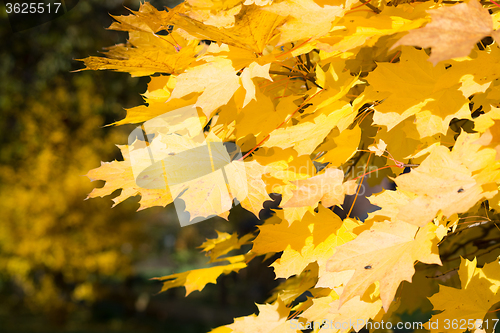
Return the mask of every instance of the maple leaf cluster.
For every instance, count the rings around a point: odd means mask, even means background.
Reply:
[[[128,16],[115,17],[110,29],[129,32],[129,42],[110,47],[104,57],[90,57],[83,60],[88,70],[109,69],[151,78],[143,105],[128,109],[125,118],[113,124],[140,124],[183,108],[196,108],[195,114],[187,113],[180,126],[152,126],[153,138],[144,146],[135,141],[120,147],[124,160],[105,163],[88,173],[90,180],[105,180],[105,187],[93,189],[90,198],[106,196],[121,188],[121,194],[113,199],[115,205],[132,196],[141,195],[140,210],[183,200],[190,219],[203,218],[222,200],[216,184],[199,181],[175,191],[166,186],[138,186],[130,153],[148,149],[163,149],[164,155],[176,155],[191,145],[186,137],[192,125],[201,123],[206,138],[223,143],[233,142],[241,149],[242,157],[226,163],[244,166],[246,194],[229,191],[230,199],[258,217],[271,192],[282,198],[272,217],[261,222],[258,231],[243,235],[220,233],[200,246],[210,259],[210,267],[157,278],[164,281],[163,290],[184,285],[188,294],[216,281],[219,276],[244,269],[250,261],[282,254],[272,264],[276,277],[284,280],[265,304],[258,305],[259,314],[235,319],[235,323],[217,328],[212,332],[299,332],[294,320],[304,324],[327,320],[341,324],[400,319],[406,314],[436,310],[425,328],[435,331],[462,332],[489,318],[500,298],[499,229],[495,223],[500,211],[500,50],[498,46],[499,5],[475,0],[450,4],[427,2],[409,3],[377,1],[269,0],[189,0],[173,9],[160,11],[146,2]],[[367,197],[378,209],[369,213],[364,222],[352,217],[340,218],[332,209],[343,204],[346,195],[358,195],[363,180],[375,185],[389,176],[396,186]],[[335,332],[359,331],[363,326],[352,324],[335,328]],[[456,327],[443,327],[446,319],[459,321]],[[153,184],[165,176],[160,166]],[[458,288],[439,287],[439,281]],[[244,252],[245,244],[252,244],[251,250]],[[440,327],[429,325],[439,320]],[[322,325],[313,330],[327,330]]]

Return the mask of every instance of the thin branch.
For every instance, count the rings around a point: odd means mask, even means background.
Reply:
[[[437,275],[431,276],[426,276],[426,278],[430,278],[433,279],[441,277],[455,271],[458,271],[459,269],[459,267],[455,267],[457,268],[454,268],[443,273]]]
[[[305,74],[301,72],[292,71],[288,72],[272,70],[270,70],[269,73],[271,74],[288,76],[293,77],[304,77],[304,78],[308,77],[312,78],[315,77],[315,73],[309,73]]]
[[[377,14],[381,13],[381,10],[374,6],[369,3],[368,2],[370,1],[366,1],[360,0],[360,2],[367,6],[369,8],[374,12]]]

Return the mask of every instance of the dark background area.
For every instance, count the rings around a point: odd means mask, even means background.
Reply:
[[[184,288],[177,288],[158,295],[162,283],[149,279],[206,266],[207,259],[196,248],[207,238],[216,237],[215,230],[230,232],[253,227],[256,221],[246,212],[236,209],[230,216],[230,221],[215,219],[181,228],[172,207],[159,207],[137,212],[139,196],[128,200],[111,209],[111,198],[83,200],[92,188],[103,186],[82,176],[90,169],[98,167],[101,162],[122,158],[115,144],[125,144],[127,136],[135,126],[101,127],[126,116],[124,109],[143,103],[140,94],[146,91],[148,78],[131,78],[129,74],[104,71],[71,72],[83,67],[82,63],[75,60],[98,54],[106,47],[126,41],[127,33],[105,30],[113,21],[110,15],[128,15],[127,7],[137,11],[140,1],[80,0],[71,10],[51,21],[23,31],[13,31],[2,3],[0,5],[0,141],[0,250],[0,332],[206,332],[217,326],[231,323],[234,317],[252,314],[257,310],[255,303],[263,303],[277,284],[268,263],[254,262],[240,273],[221,277],[216,285],[210,284],[201,292],[194,292],[186,298]],[[156,8],[173,7],[174,1],[150,1]]]

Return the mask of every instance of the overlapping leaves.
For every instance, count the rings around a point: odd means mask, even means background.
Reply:
[[[241,270],[256,256],[282,253],[272,264],[276,277],[287,278],[274,292],[268,304],[258,305],[259,314],[236,319],[233,324],[217,328],[213,332],[273,332],[298,331],[292,317],[300,322],[330,320],[341,322],[401,318],[409,300],[396,291],[403,281],[412,282],[415,272],[430,271],[429,282],[450,276],[458,266],[462,289],[443,288],[430,299],[436,310],[445,310],[434,318],[469,318],[471,306],[477,319],[483,319],[494,302],[499,283],[493,274],[498,271],[498,229],[494,227],[500,207],[500,130],[499,49],[496,42],[499,8],[472,0],[454,5],[428,2],[419,3],[297,0],[257,1],[190,1],[169,11],[158,11],[147,3],[129,16],[118,17],[110,28],[129,32],[129,43],[110,48],[105,58],[91,57],[84,60],[88,69],[114,69],[140,76],[154,75],[144,96],[146,104],[127,110],[127,117],[116,124],[141,123],[185,106],[194,105],[199,115],[183,121],[187,131],[191,123],[201,123],[207,136],[222,142],[235,142],[242,150],[248,193],[243,199],[231,193],[241,206],[258,217],[271,192],[281,196],[280,207],[254,233],[243,235],[221,233],[202,245],[213,266],[162,277],[166,289],[185,285],[187,293],[200,290],[223,274]],[[186,191],[173,197],[169,189],[146,189],[136,184],[127,151],[135,147],[120,146],[125,161],[113,161],[89,172],[88,177],[106,181],[105,187],[96,189],[88,197],[106,196],[121,188],[116,204],[133,195],[141,195],[140,209],[168,204],[182,196],[192,218],[209,214],[204,210],[218,199],[214,192]],[[342,204],[346,195],[355,195],[366,175],[373,185],[390,175],[396,188],[371,195],[368,200],[381,209],[369,213],[364,222],[348,217],[343,220],[329,209]],[[161,137],[161,130],[144,149],[152,149],[161,142],[171,154],[178,136]],[[449,309],[451,297],[469,298],[476,303]],[[460,255],[471,259],[477,255],[483,269],[459,262]],[[334,328],[336,332],[359,331],[359,326]],[[182,138],[182,128],[171,130]],[[307,291],[307,301],[296,300]],[[429,294],[415,304],[425,303]]]

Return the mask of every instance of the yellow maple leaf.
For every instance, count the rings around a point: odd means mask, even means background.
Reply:
[[[382,303],[378,296],[373,298],[365,297],[362,300],[358,295],[339,307],[339,298],[338,294],[342,294],[343,288],[341,287],[333,290],[326,297],[316,298],[312,299],[313,304],[301,314],[300,318],[305,318],[310,322],[323,322],[324,324],[318,332],[336,332],[343,333],[348,332],[352,329],[357,332],[361,330],[369,320],[376,317],[383,312]]]
[[[285,305],[282,300],[278,298],[277,301],[272,304],[257,304],[259,311],[258,315],[252,315],[244,317],[235,318],[234,323],[225,326],[231,329],[235,333],[277,333],[298,332],[298,330],[292,328],[288,322],[287,324],[287,317],[289,313],[289,309]]]
[[[261,56],[268,43],[278,34],[276,27],[280,26],[285,20],[285,18],[270,12],[262,10],[259,6],[244,6],[236,17],[234,26],[230,28],[218,28],[206,25],[201,22],[184,15],[179,15],[173,18],[171,24],[186,31],[190,34],[201,39],[206,39],[230,45],[249,50]]]
[[[263,202],[270,200],[270,198],[267,189],[267,185],[264,179],[266,179],[265,175],[282,169],[286,166],[282,164],[274,165],[262,165],[256,160],[255,160],[244,163],[246,173],[247,187],[247,195],[240,203],[242,207],[250,211],[259,217],[259,213],[263,208]]]
[[[186,296],[195,291],[201,291],[209,283],[215,284],[218,277],[223,274],[228,274],[232,272],[237,272],[246,266],[246,262],[244,260],[231,263],[226,265],[216,266],[187,271],[182,273],[178,273],[167,276],[156,278],[153,279],[163,281],[163,286],[160,292],[163,292],[169,289],[177,287],[184,286],[186,290]]]
[[[360,224],[350,220],[341,221],[339,217],[331,211],[320,205],[318,207],[318,213],[306,213],[301,221],[296,221],[291,225],[296,224],[307,226],[309,232],[302,232],[302,239],[298,234],[295,242],[288,242],[285,240],[280,243],[280,247],[286,246],[280,259],[276,260],[272,265],[275,271],[277,277],[287,278],[290,276],[301,273],[310,263],[317,262],[319,268],[320,286],[325,287],[325,283],[334,283],[331,281],[344,281],[346,277],[350,277],[349,273],[329,274],[326,271],[326,262],[334,252],[336,247],[342,244],[346,243],[355,238],[355,235],[352,230]],[[296,227],[297,233],[300,227]]]
[[[244,245],[250,243],[249,240],[254,237],[251,233],[243,235],[242,237],[238,237],[238,233],[229,234],[224,232],[220,232],[216,230],[218,237],[213,239],[207,239],[203,244],[199,246],[206,255],[210,257],[210,262],[213,262],[227,260],[224,258],[219,258],[219,257],[228,253],[231,251],[239,249]]]
[[[270,133],[270,138],[261,146],[270,148],[276,146],[283,148],[293,147],[300,155],[308,155],[312,153],[325,138],[339,123],[342,119],[353,113],[352,106],[348,103],[343,101],[339,101],[330,105],[315,113],[309,115],[300,120],[298,124],[276,129]]]
[[[241,3],[231,8],[215,10],[213,5],[209,7],[201,1],[201,6],[197,6],[194,1],[189,1],[188,3],[193,7],[187,12],[188,16],[193,19],[204,23],[209,26],[213,26],[219,28],[231,28],[235,23],[235,16],[240,12],[242,8]]]
[[[273,302],[279,298],[287,305],[291,303],[298,297],[308,290],[314,287],[317,282],[318,278],[318,266],[315,264],[310,264],[301,274],[291,277],[286,280],[273,290],[272,296],[267,299],[265,303],[269,303]]]
[[[339,167],[353,157],[356,152],[360,142],[362,132],[359,126],[355,126],[354,128],[345,130],[339,133],[335,129],[325,138],[325,142],[320,145],[316,150],[318,152],[316,156],[320,157],[313,160],[323,163],[329,163],[330,166]]]
[[[327,270],[333,272],[339,272],[347,270],[355,270],[354,274],[346,285],[340,299],[340,306],[355,296],[362,296],[371,284],[377,281],[380,283],[380,294],[385,312],[388,310],[400,283],[405,280],[410,282],[415,271],[414,266],[415,260],[431,264],[441,264],[437,247],[438,240],[435,234],[436,225],[430,223],[420,229],[416,226],[401,222],[375,222],[370,229],[362,233],[352,241],[337,247],[335,254],[328,260]]]
[[[338,51],[345,52],[360,46],[372,46],[380,37],[417,28],[428,21],[422,15],[422,11],[423,3],[412,12],[405,11],[402,7],[386,7],[381,13],[369,12],[354,12],[346,14],[327,35],[318,39],[316,46],[322,50],[330,53]]]
[[[430,298],[435,310],[444,310],[440,313],[432,316],[428,324],[432,332],[463,332],[465,328],[470,329],[479,328],[483,319],[494,304],[500,301],[500,294],[498,294],[500,286],[498,279],[500,272],[500,264],[496,261],[485,265],[484,268],[476,268],[476,259],[470,261],[461,257],[459,273],[462,288],[458,289],[445,286],[440,286],[439,291]]]
[[[345,195],[351,195],[355,193],[357,185],[355,180],[343,182],[344,176],[343,170],[331,168],[327,168],[324,173],[307,179],[295,181],[291,182],[298,188],[293,190],[289,199],[285,197],[282,207],[294,207],[315,206],[320,200],[323,206],[329,207],[342,204],[344,200]]]
[[[296,221],[290,225],[286,220],[282,219],[281,222],[273,224],[267,223],[259,227],[259,233],[253,242],[252,252],[259,254],[265,254],[269,252],[280,252],[286,249],[289,245],[293,249],[300,251],[305,244],[305,240],[310,233],[309,224]]]
[[[483,146],[488,147],[495,149],[496,153],[496,159],[499,160],[500,158],[500,109],[494,108],[489,112],[485,114],[478,117],[474,122],[474,129],[479,132],[483,133],[479,139],[474,142]]]
[[[197,100],[195,106],[200,107],[209,119],[217,108],[227,103],[231,98],[240,86],[240,78],[237,76],[230,60],[222,58],[216,58],[209,62],[189,69],[185,73],[178,75],[176,85],[172,92],[170,99],[167,103],[172,99],[181,98],[194,92],[202,93]]]
[[[469,102],[458,89],[462,83],[449,79],[447,70],[442,64],[434,67],[425,60],[427,56],[423,50],[416,50],[412,48],[404,47],[400,62],[395,64],[387,63],[379,63],[376,69],[368,75],[367,80],[371,86],[366,89],[363,101],[384,101],[376,107],[373,119],[375,124],[387,126],[388,132],[399,123],[412,115],[416,115],[416,125],[421,138],[440,133],[446,134],[449,123],[453,118],[459,118],[470,119]]]
[[[108,29],[120,31],[140,31],[154,33],[167,28],[164,24],[173,14],[173,12],[163,11],[159,11],[148,2],[140,3],[139,11],[130,10],[131,15],[123,16],[110,16],[119,22],[113,22]]]
[[[284,17],[290,16],[292,18],[278,29],[281,31],[279,46],[289,42],[304,39],[312,39],[320,37],[324,35],[330,31],[333,22],[345,13],[355,1],[348,1],[344,4],[326,5],[321,6],[312,0],[285,0],[287,1],[276,2],[267,7],[264,7],[265,10]]]
[[[491,150],[480,150],[481,146],[473,143],[479,136],[463,132],[459,137],[452,152],[444,146],[431,146],[429,155],[420,165],[409,173],[401,175],[394,180],[398,187],[396,191],[385,191],[369,198],[370,202],[384,208],[372,214],[389,217],[394,221],[404,221],[422,227],[432,220],[440,210],[446,216],[450,216],[455,213],[462,213],[467,211],[483,198],[492,198],[497,192],[497,187],[494,183],[500,177],[498,163],[494,163],[494,157]]]
[[[173,201],[170,191],[166,188],[160,189],[148,189],[137,185],[129,155],[129,148],[126,146],[118,146],[125,161],[102,162],[100,167],[89,171],[86,176],[92,181],[97,180],[102,180],[106,181],[104,187],[100,188],[94,188],[87,198],[103,197],[111,194],[118,189],[122,189],[120,195],[112,199],[114,203],[113,207],[132,196],[141,195],[139,211],[140,210],[154,206],[165,206]]]
[[[233,66],[232,61],[223,57],[206,56],[201,58],[208,61],[208,62],[187,70],[176,78],[176,84],[168,101],[167,104],[172,100],[182,98],[192,93],[201,93],[194,106],[200,107],[208,118],[221,106],[227,104],[241,85],[247,91],[243,105],[244,106],[250,102],[250,100],[255,99],[255,87],[252,78],[259,77],[263,77],[272,81],[269,75],[269,70],[270,64],[261,66],[254,62],[244,69],[240,77],[237,70]]]
[[[235,122],[234,129],[235,140],[242,150],[247,151],[253,148],[290,116],[297,107],[293,101],[297,98],[295,96],[285,97],[275,106],[271,98],[267,95],[263,93],[257,87],[256,91],[255,100],[250,101],[246,107],[239,109],[237,105],[231,105],[227,108],[221,108],[221,114],[227,115],[228,118]],[[238,116],[234,120],[234,111],[235,107],[239,112]]]
[[[128,72],[133,76],[145,76],[157,73],[175,74],[180,73],[190,65],[195,59],[202,46],[199,46],[197,41],[190,41],[183,38],[175,32],[169,32],[168,37],[156,33],[169,28],[168,22],[181,7],[170,12],[159,11],[148,3],[143,3],[138,11],[131,11],[132,15],[124,16],[112,16],[118,21],[111,24],[110,29],[129,32],[129,41],[125,44],[120,44],[107,48],[106,57],[89,57],[82,60],[86,66],[85,70],[97,70],[108,69],[117,71]]]
[[[145,47],[138,49],[130,45],[120,45],[109,48],[107,53],[105,53],[106,58],[92,56],[84,59],[80,59],[87,67],[83,70],[102,70],[106,69],[111,70],[130,73],[132,77],[153,75],[151,74],[158,73],[174,74],[179,73],[186,69],[191,62],[195,60],[195,56],[199,49],[196,44],[191,44],[174,53],[173,52],[165,51],[153,45],[150,51],[145,50]],[[157,44],[164,44],[167,48],[172,45],[158,40]]]

